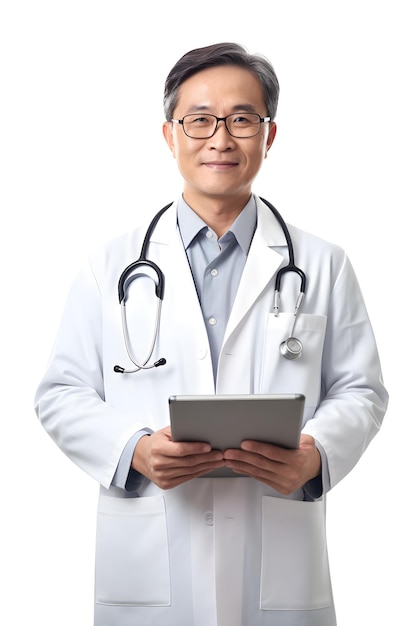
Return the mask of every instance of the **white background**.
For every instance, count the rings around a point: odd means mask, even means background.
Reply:
[[[36,420],[32,399],[45,366],[71,280],[88,252],[98,244],[129,229],[177,196],[181,189],[176,166],[162,138],[162,94],[166,74],[181,55],[192,48],[227,40],[242,43],[252,52],[262,52],[273,62],[281,83],[277,138],[254,188],[277,206],[286,220],[344,246],[356,268],[376,334],[391,402],[382,430],[356,468],[328,497],[328,539],[339,626],[411,623],[415,616],[415,435],[415,273],[416,145],[416,25],[412,1],[268,1],[242,4],[225,0],[199,4],[193,1],[162,2],[70,0],[5,0],[0,7],[1,309],[1,377],[2,403],[0,450],[1,474],[0,621],[9,626],[35,622],[47,626],[92,625],[94,534],[97,486],[57,449]]]

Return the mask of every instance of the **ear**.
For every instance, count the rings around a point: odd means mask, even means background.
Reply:
[[[166,142],[172,153],[175,159],[175,150],[173,132],[173,123],[171,122],[165,121],[167,122],[164,122],[162,130],[163,130],[163,134]]]
[[[267,155],[267,153],[271,147],[275,139],[277,130],[277,127],[275,122],[270,122],[269,125],[269,130],[266,145],[265,159]]]

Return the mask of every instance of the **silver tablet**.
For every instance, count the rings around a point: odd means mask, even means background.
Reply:
[[[295,450],[299,445],[305,397],[301,394],[243,394],[241,395],[178,395],[169,397],[169,406],[172,437],[174,441],[207,441],[216,449],[239,448],[242,441],[248,439],[266,442]],[[208,475],[217,477],[238,475],[227,468],[218,468]]]

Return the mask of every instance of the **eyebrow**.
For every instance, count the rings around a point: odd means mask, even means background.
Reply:
[[[247,103],[242,104],[238,104],[232,107],[231,113],[238,112],[251,112],[256,113],[257,111],[254,105]],[[206,112],[210,111],[213,108],[206,105],[193,105],[188,109],[190,113],[203,111]]]

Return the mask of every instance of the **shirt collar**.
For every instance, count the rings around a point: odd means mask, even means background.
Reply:
[[[234,235],[238,244],[246,255],[248,254],[251,242],[255,231],[257,220],[257,214],[256,203],[252,194],[250,199],[229,229]],[[182,197],[178,200],[177,214],[178,224],[185,249],[189,247],[194,239],[202,229],[208,229],[207,225],[191,208]]]

